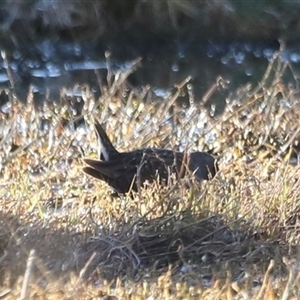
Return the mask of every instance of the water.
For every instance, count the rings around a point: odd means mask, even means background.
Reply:
[[[38,104],[47,98],[52,101],[58,101],[60,97],[60,90],[65,87],[71,94],[75,85],[88,84],[97,97],[101,94],[95,70],[100,74],[101,79],[105,82],[108,67],[113,74],[118,70],[128,68],[131,64],[131,60],[142,56],[141,66],[134,73],[129,76],[129,83],[134,87],[141,87],[149,84],[152,88],[155,96],[164,100],[172,91],[174,85],[180,83],[188,76],[192,76],[194,99],[197,103],[202,100],[203,96],[216,81],[219,76],[230,82],[228,89],[212,96],[209,101],[217,105],[217,109],[224,106],[226,97],[231,91],[248,82],[256,83],[260,81],[270,61],[279,49],[279,42],[246,42],[201,40],[187,42],[180,39],[154,44],[158,41],[145,41],[151,45],[138,48],[138,40],[136,50],[134,44],[128,51],[128,45],[124,47],[122,52],[119,44],[102,45],[91,45],[76,43],[55,43],[47,40],[26,49],[11,51],[8,57],[8,65],[11,70],[15,84],[17,97],[25,103],[30,85],[35,95],[35,100]],[[291,62],[296,71],[300,61],[300,52],[296,47],[290,48],[286,47],[281,56],[282,61]],[[0,58],[0,83],[2,87],[10,87],[6,63]],[[106,61],[104,47],[110,47],[110,59]],[[80,89],[76,89],[76,96],[80,97]],[[1,106],[6,104],[1,102]]]

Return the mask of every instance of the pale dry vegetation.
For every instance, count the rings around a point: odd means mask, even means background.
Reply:
[[[134,68],[110,77],[100,99],[95,99],[87,87],[82,87],[83,98],[80,112],[76,111],[76,100],[63,97],[60,103],[46,103],[37,110],[33,106],[29,92],[27,105],[19,103],[8,90],[1,93],[10,99],[2,108],[0,131],[1,186],[0,193],[0,254],[1,282],[0,298],[11,299],[21,298],[40,299],[296,299],[300,288],[299,270],[300,208],[298,149],[300,106],[297,79],[288,85],[282,82],[282,75],[293,70],[275,56],[258,87],[247,85],[232,93],[222,115],[211,116],[212,111],[194,101],[188,80],[177,86],[168,100],[155,99],[149,87],[137,91],[130,89],[126,81],[127,76]],[[171,182],[167,188],[153,184],[135,194],[115,197],[106,185],[86,176],[81,170],[83,156],[97,157],[97,143],[92,124],[92,116],[106,124],[107,132],[118,149],[124,150],[150,146],[209,151],[219,158],[220,171],[212,181],[192,185],[188,179],[182,182]],[[175,100],[183,93],[191,94],[188,107],[179,106]],[[221,88],[221,78],[214,88]]]

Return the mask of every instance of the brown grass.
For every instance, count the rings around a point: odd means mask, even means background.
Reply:
[[[9,91],[8,112],[1,115],[0,150],[1,167],[0,190],[0,254],[1,282],[0,297],[7,299],[219,299],[296,299],[299,292],[299,197],[299,166],[290,163],[297,157],[297,141],[299,134],[299,117],[300,107],[297,86],[283,84],[282,77],[292,69],[274,57],[260,84],[255,87],[248,85],[233,92],[222,115],[212,117],[201,104],[191,103],[186,109],[175,103],[180,93],[187,92],[187,82],[178,85],[168,100],[154,99],[150,89],[138,92],[127,88],[126,78],[134,68],[108,79],[109,84],[102,88],[103,93],[100,99],[94,99],[87,87],[83,87],[83,110],[74,114],[68,98],[56,104],[47,104],[37,111],[30,100],[26,105],[16,102]],[[160,187],[155,184],[132,195],[113,197],[107,185],[86,176],[81,170],[83,156],[96,156],[97,143],[92,127],[92,115],[106,124],[108,134],[118,149],[123,150],[149,146],[212,151],[220,160],[220,172],[213,181],[190,185],[186,181],[170,183],[169,187]]]

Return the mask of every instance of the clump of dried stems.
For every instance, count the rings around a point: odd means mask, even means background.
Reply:
[[[82,100],[77,102],[65,96],[57,103],[45,103],[37,110],[28,94],[29,103],[23,104],[15,100],[12,91],[2,91],[9,99],[0,118],[0,186],[0,254],[1,282],[0,297],[27,299],[109,299],[153,299],[233,299],[295,299],[299,293],[299,247],[300,233],[299,218],[300,214],[299,171],[297,160],[300,109],[299,92],[296,85],[286,85],[281,79],[293,69],[275,56],[258,86],[246,85],[233,92],[228,98],[224,113],[211,117],[211,112],[201,104],[193,101],[185,108],[175,102],[181,94],[190,92],[189,79],[175,87],[172,95],[167,99],[156,99],[148,87],[138,91],[128,86],[127,77],[134,69],[137,62],[128,70],[112,75],[108,69],[107,86],[102,86],[102,96],[96,100],[87,86],[82,86]],[[86,176],[81,170],[83,156],[97,157],[97,144],[92,124],[92,116],[106,124],[108,134],[118,149],[129,150],[146,146],[209,151],[219,159],[220,171],[212,181],[194,185],[189,178],[179,182],[172,180],[167,188],[153,184],[133,194],[114,197],[106,185]],[[223,80],[219,79],[206,96],[211,97]],[[80,109],[72,104],[80,102]]]

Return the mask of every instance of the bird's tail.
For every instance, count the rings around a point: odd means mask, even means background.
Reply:
[[[101,160],[108,161],[115,155],[116,155],[119,153],[112,144],[109,138],[104,130],[98,121],[99,120],[94,119],[95,124],[95,128],[99,141],[99,156]]]

